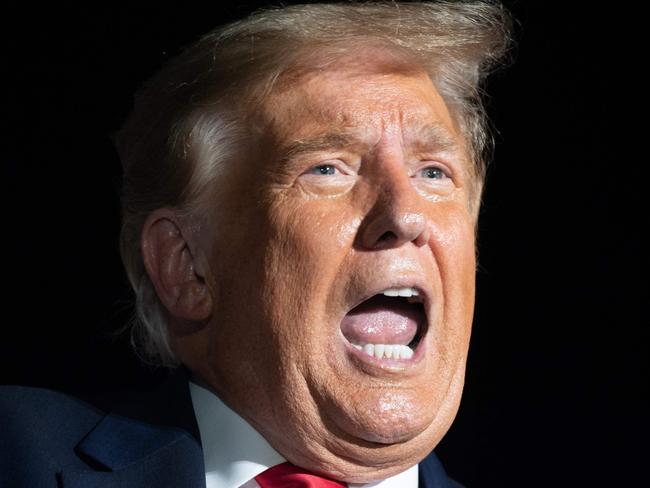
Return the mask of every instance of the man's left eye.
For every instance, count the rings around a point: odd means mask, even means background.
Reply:
[[[444,170],[438,167],[428,167],[420,170],[420,175],[425,178],[432,179],[443,179],[448,177]]]
[[[327,175],[335,175],[338,171],[336,167],[332,165],[325,164],[323,165],[319,165],[310,169],[308,172],[309,174],[326,176]]]

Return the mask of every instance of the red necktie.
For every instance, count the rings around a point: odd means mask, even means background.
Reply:
[[[259,484],[260,488],[347,488],[347,484],[318,476],[295,466],[288,462],[272,467],[255,477],[255,481]]]

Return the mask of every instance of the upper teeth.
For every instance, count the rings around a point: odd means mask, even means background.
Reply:
[[[383,295],[391,297],[408,297],[419,296],[419,292],[416,289],[408,287],[410,288],[393,288],[385,290],[382,293]]]

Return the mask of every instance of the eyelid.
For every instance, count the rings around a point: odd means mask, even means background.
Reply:
[[[332,168],[334,171],[333,176],[337,174],[341,174],[341,171],[336,165],[324,163],[326,164],[321,164],[313,166],[303,173],[307,175],[315,175],[319,176],[320,175],[324,176],[325,175],[329,175],[329,173],[323,173],[319,172],[319,168]]]
[[[331,159],[325,159],[318,162],[314,164],[310,164],[308,168],[302,173],[304,175],[313,174],[312,171],[319,167],[324,166],[331,166],[335,168],[341,175],[347,175],[354,174],[354,172],[349,165],[345,163],[342,159],[333,158]]]
[[[441,170],[445,177],[453,180],[455,175],[453,168],[449,165],[436,159],[427,160],[420,161],[420,164],[415,172],[416,175],[429,168],[435,168]]]

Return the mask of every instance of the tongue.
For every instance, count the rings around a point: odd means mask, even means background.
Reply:
[[[417,332],[418,324],[424,322],[423,310],[421,304],[410,304],[405,299],[388,297],[381,295],[376,295],[353,309],[345,316],[341,324],[341,331],[348,341],[356,345],[375,344],[395,344],[408,345],[414,338]]]

